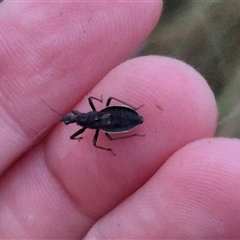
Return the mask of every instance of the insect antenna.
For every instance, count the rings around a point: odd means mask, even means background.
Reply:
[[[47,103],[42,99],[41,100],[44,104],[48,106],[48,108],[60,116],[62,117],[65,115],[63,115],[54,109]]]
[[[63,115],[54,109],[47,103],[42,99],[40,100],[51,110],[58,115],[61,116],[62,119]],[[51,125],[47,127],[40,133],[39,134],[39,135],[43,134],[43,133],[48,131],[50,129],[55,125],[59,123],[59,121],[55,122],[51,124],[49,124]],[[36,138],[38,137],[37,135]]]

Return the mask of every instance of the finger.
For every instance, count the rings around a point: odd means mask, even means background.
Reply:
[[[92,138],[94,133],[89,130],[85,132],[81,141],[70,141],[69,136],[79,128],[72,126],[59,126],[44,143],[44,156],[42,161],[46,161],[47,167],[63,188],[77,208],[80,222],[85,222],[80,229],[76,222],[78,232],[79,230],[84,234],[92,224],[143,185],[158,169],[166,160],[170,156],[181,147],[194,140],[205,137],[212,136],[216,127],[217,112],[214,98],[212,93],[205,81],[196,71],[182,62],[168,58],[154,57],[145,57],[131,60],[117,67],[104,78],[89,95],[96,96],[100,93],[104,96],[114,96],[137,107],[143,103],[143,107],[139,109],[139,113],[144,117],[144,123],[135,129],[135,133],[146,133],[145,137],[137,137],[111,142],[103,136],[98,140],[101,146],[110,147],[118,154],[114,157],[111,153],[92,147]],[[77,108],[86,113],[89,108],[87,101],[83,101]],[[101,104],[96,104],[97,109],[101,109]],[[162,111],[155,105],[161,106]]]
[[[30,153],[24,156],[21,162],[15,165],[15,170],[10,170],[7,178],[2,181],[1,196],[1,202],[10,209],[17,206],[15,219],[25,219],[22,228],[23,234],[34,236],[59,236],[65,236],[67,229],[70,229],[68,237],[84,235],[95,221],[101,217],[134,192],[150,178],[170,155],[182,146],[196,139],[212,135],[215,129],[216,115],[216,105],[211,91],[202,77],[194,70],[182,62],[167,58],[157,57],[144,57],[128,61],[116,68],[94,88],[90,95],[96,96],[101,93],[105,96],[113,95],[137,107],[143,103],[145,105],[138,111],[145,119],[144,123],[134,130],[138,133],[146,133],[145,137],[121,140],[111,143],[103,137],[100,142],[104,146],[111,146],[117,154],[114,158],[109,152],[93,148],[91,142],[93,134],[90,130],[85,133],[82,142],[72,141],[68,138],[74,127],[59,126],[46,140]],[[87,101],[83,101],[76,109],[88,110]],[[4,217],[8,216],[8,222],[15,218],[5,212]],[[5,226],[0,232],[6,233],[10,229]],[[14,183],[18,183],[18,192],[14,191]],[[162,111],[155,105],[161,105]],[[15,223],[10,230],[15,229]],[[34,217],[34,222],[29,215]],[[28,225],[32,225],[29,231]],[[21,195],[22,191],[27,194]],[[98,104],[97,109],[102,105]]]
[[[0,37],[1,75],[2,80],[0,87],[1,116],[0,120],[1,132],[1,142],[0,151],[2,159],[0,167],[1,172],[30,146],[35,138],[48,126],[50,121],[58,118],[43,103],[41,99],[45,100],[60,112],[64,113],[68,108],[78,101],[111,69],[131,55],[151,31],[158,19],[161,5],[157,3],[127,3],[119,4],[79,2],[65,3],[34,2],[14,3],[4,1],[0,7],[0,25],[1,33]]]
[[[239,228],[240,220],[240,207],[239,203],[240,195],[239,184],[240,166],[239,161],[240,155],[239,151],[240,141],[231,139],[203,139],[190,144],[178,151],[172,156],[168,160],[164,165],[144,186],[128,199],[98,222],[91,230],[86,237],[86,239],[128,239],[132,238],[137,239],[221,239],[237,238],[240,234]]]

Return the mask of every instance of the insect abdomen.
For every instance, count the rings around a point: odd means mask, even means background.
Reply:
[[[122,106],[111,106],[106,108],[99,112],[102,114],[100,123],[101,122],[102,123],[100,129],[103,131],[110,133],[116,133],[127,132],[131,130],[140,124],[143,123],[143,119],[137,112],[132,109],[128,107]]]

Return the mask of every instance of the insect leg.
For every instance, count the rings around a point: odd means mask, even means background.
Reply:
[[[97,145],[97,141],[99,133],[99,130],[97,129],[93,138],[93,145],[97,148],[104,149],[102,150],[112,151],[110,152],[114,155],[116,155],[112,150],[111,148],[107,148],[103,147]]]
[[[120,100],[114,97],[109,97],[107,101],[106,106],[109,106],[112,99],[113,100],[117,101],[131,108],[136,111],[137,110],[143,106],[143,104],[140,106],[136,108],[123,101]]]
[[[105,133],[106,137],[110,140],[113,141],[111,140],[116,140],[128,138],[136,136],[144,137],[146,135],[144,134],[134,134],[126,136],[113,138],[109,133]]]
[[[76,132],[72,135],[70,137],[71,140],[77,140],[75,139],[80,140],[84,138],[82,137],[76,137],[79,135],[83,133],[86,129],[87,128],[82,128]]]
[[[102,98],[102,94],[101,96],[101,99],[99,99],[94,97],[90,97],[88,98],[89,104],[93,111],[96,111],[95,107],[92,100],[93,100],[93,99],[98,101],[102,103],[103,102]]]

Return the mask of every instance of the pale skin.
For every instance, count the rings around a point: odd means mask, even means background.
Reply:
[[[213,138],[217,123],[217,107],[212,93],[202,76],[185,63],[169,58],[154,56],[138,58],[126,61],[141,44],[152,30],[159,18],[162,6],[161,2],[97,3],[77,2],[59,3],[27,2],[15,3],[4,1],[0,6],[0,53],[1,57],[0,98],[0,129],[1,134],[0,155],[0,238],[43,239],[109,239],[234,238],[240,237],[240,189],[240,144],[239,140]],[[72,108],[85,112],[90,110],[87,99],[91,95],[99,98],[102,94],[104,104],[109,96],[114,96],[137,107],[144,104],[138,111],[144,118],[144,123],[132,132],[146,135],[111,142],[101,133],[99,137],[99,144],[113,149],[117,156],[92,146],[94,131],[86,130],[81,141],[70,140],[69,136],[80,128],[74,125],[66,126],[59,122],[59,116],[44,105],[41,99],[63,114],[69,112]],[[97,110],[105,107],[101,103],[96,105]]]

